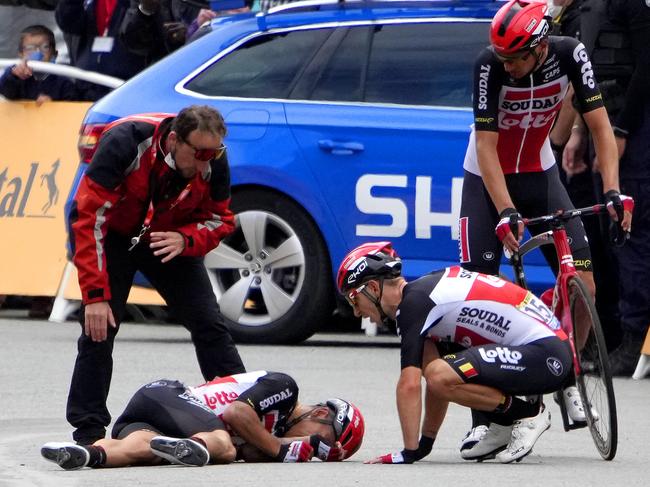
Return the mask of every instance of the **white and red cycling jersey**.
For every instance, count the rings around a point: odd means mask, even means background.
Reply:
[[[427,337],[436,341],[456,343],[466,348],[488,344],[495,344],[515,346],[525,345],[547,337],[557,336],[563,340],[567,338],[554,314],[541,300],[525,289],[494,276],[468,271],[457,265],[422,277],[404,286],[402,301],[398,309],[396,319],[402,346],[402,367],[421,365],[423,341]]]
[[[188,388],[193,397],[199,400],[216,415],[221,418],[226,408],[232,403],[238,400],[248,403],[257,413],[266,430],[273,434],[281,433],[287,421],[297,402],[298,396],[298,389],[293,380],[288,376],[274,372],[260,371],[254,371],[215,379],[204,384]]]
[[[603,102],[585,46],[574,38],[550,36],[548,47],[548,54],[541,66],[529,75],[520,79],[512,79],[496,56],[491,47],[487,47],[480,53],[475,64],[473,97],[474,123],[464,161],[464,169],[480,177],[475,140],[475,130],[498,132],[497,154],[504,174],[545,171],[555,163],[548,136],[566,94],[569,84],[573,85],[578,109],[582,114],[603,106]]]

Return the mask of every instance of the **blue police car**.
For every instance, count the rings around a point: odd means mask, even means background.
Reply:
[[[194,103],[214,105],[225,117],[229,132],[226,140],[232,172],[232,207],[237,215],[237,231],[206,258],[216,296],[237,340],[276,343],[296,342],[311,336],[335,309],[334,273],[347,250],[367,240],[390,240],[403,258],[406,275],[412,277],[458,261],[457,224],[462,183],[462,162],[473,117],[471,108],[472,66],[477,53],[487,44],[489,23],[500,4],[490,1],[325,1],[293,2],[264,12],[241,14],[212,21],[210,32],[154,65],[95,104],[85,117],[80,145],[83,160],[79,171],[90,161],[97,135],[112,119],[141,112],[173,112]],[[553,281],[541,260],[529,267],[529,281]]]

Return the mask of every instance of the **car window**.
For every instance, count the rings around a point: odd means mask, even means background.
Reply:
[[[473,65],[478,53],[488,42],[488,23],[445,22],[445,23],[385,25],[376,27],[373,38],[366,83],[364,101],[416,105],[436,105],[460,107],[471,107]]]
[[[341,28],[348,30],[320,73],[308,98],[312,100],[331,101],[359,101],[416,105],[471,107],[473,65],[477,54],[487,44],[489,23],[482,22],[448,22],[450,23],[402,24],[377,26],[372,29],[365,27]]]
[[[372,33],[368,27],[358,27],[350,29],[346,29],[344,35],[327,63],[322,70],[319,78],[309,98],[313,100],[332,101],[362,101],[362,77],[366,70],[366,61],[368,57],[367,47]]]
[[[256,98],[285,98],[302,69],[311,59],[321,45],[331,33],[333,29],[310,29],[255,37],[213,64],[191,80],[185,87],[190,90],[210,96],[230,96]]]

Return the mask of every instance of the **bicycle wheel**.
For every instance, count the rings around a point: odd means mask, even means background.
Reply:
[[[574,332],[574,339],[581,371],[575,380],[582,399],[589,429],[596,447],[603,459],[612,460],[616,454],[617,446],[617,418],[615,398],[608,356],[604,337],[598,316],[591,296],[582,280],[576,277],[568,281],[569,302]]]

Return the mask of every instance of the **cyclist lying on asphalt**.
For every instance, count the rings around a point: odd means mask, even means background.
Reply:
[[[256,371],[219,378],[197,387],[188,387],[176,380],[159,380],[145,385],[138,390],[114,425],[111,439],[102,439],[88,446],[68,442],[46,443],[41,449],[42,456],[67,470],[72,470],[84,467],[119,467],[135,465],[159,465],[163,459],[176,465],[201,466],[211,463],[229,463],[237,460],[252,461],[299,462],[310,461],[314,455],[324,461],[339,461],[349,457],[357,451],[361,444],[364,432],[364,419],[357,407],[337,397],[309,407],[298,402],[298,387],[294,379],[284,373]]]
[[[429,454],[450,402],[483,411],[498,428],[491,428],[493,437],[485,437],[481,444],[494,447],[482,459],[495,458],[504,464],[520,460],[530,453],[536,441],[550,425],[550,413],[541,402],[530,402],[514,396],[536,396],[559,389],[572,369],[572,354],[568,339],[550,309],[529,291],[497,277],[468,271],[458,266],[450,267],[428,274],[410,283],[401,276],[401,261],[390,242],[366,243],[351,251],[340,265],[337,278],[338,289],[353,307],[355,315],[368,318],[377,323],[396,320],[397,331],[401,339],[401,372],[396,391],[398,411],[404,440],[404,450],[375,458],[368,463],[413,463]],[[423,375],[426,382],[424,417],[419,441],[422,408],[421,379]],[[442,351],[450,349],[454,352],[441,358]]]

